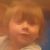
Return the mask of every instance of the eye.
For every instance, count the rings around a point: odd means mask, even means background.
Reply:
[[[28,23],[30,25],[35,25],[35,21],[33,20],[29,20]]]
[[[14,18],[15,23],[17,24],[21,24],[23,21],[23,20],[22,16],[16,14],[16,16]]]
[[[37,24],[36,19],[34,18],[28,18],[28,24],[32,26]]]
[[[16,20],[16,22],[15,20],[16,24],[21,24],[22,22],[22,20]]]
[[[23,23],[23,19],[21,18],[17,18],[16,20],[15,18],[15,23],[18,24],[19,24]]]

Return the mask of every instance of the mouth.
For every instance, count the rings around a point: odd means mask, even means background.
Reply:
[[[33,36],[34,35],[30,32],[21,32],[18,34],[25,38],[32,38]]]
[[[26,31],[21,31],[20,34],[24,34],[29,35],[31,33]]]
[[[15,35],[22,37],[22,38],[26,38],[33,35],[30,34],[32,33],[26,32],[19,32]]]
[[[25,35],[29,35],[31,33],[26,32],[22,32],[19,34]]]

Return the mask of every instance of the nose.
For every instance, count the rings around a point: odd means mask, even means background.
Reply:
[[[27,31],[28,31],[29,28],[27,27],[29,26],[27,22],[24,22],[22,25],[23,29],[22,27],[22,30]]]
[[[28,26],[29,26],[27,22],[23,22],[22,25],[24,28],[28,28]]]

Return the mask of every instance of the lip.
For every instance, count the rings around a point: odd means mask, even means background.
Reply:
[[[23,31],[21,32],[19,33],[21,34],[30,34],[27,32]]]

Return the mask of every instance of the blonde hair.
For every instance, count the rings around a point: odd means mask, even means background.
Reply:
[[[19,11],[20,10],[27,12],[31,12],[32,11],[33,15],[34,13],[37,18],[40,25],[40,38],[39,38],[40,40],[43,35],[42,33],[44,26],[44,17],[41,7],[34,2],[30,1],[29,2],[25,1],[21,0],[23,1],[18,0],[16,1],[14,1],[9,5],[5,14],[3,17],[2,24],[3,27],[7,28],[9,22],[13,16],[16,12],[17,10],[18,12],[17,8],[19,7]]]

